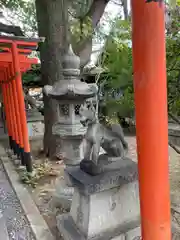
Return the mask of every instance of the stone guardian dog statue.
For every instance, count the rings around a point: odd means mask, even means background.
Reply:
[[[85,136],[86,144],[84,159],[84,160],[93,162],[93,165],[98,165],[100,148],[101,147],[105,150],[106,154],[106,157],[113,159],[114,159],[114,161],[124,158],[128,150],[128,145],[124,138],[124,136],[122,128],[119,124],[114,124],[110,126],[112,127],[107,127],[99,123],[97,114],[95,109],[92,103],[88,105],[86,104],[82,105],[80,109],[81,123],[85,126],[87,126],[87,131]]]

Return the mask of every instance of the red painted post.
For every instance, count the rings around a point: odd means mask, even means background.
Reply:
[[[167,105],[166,67],[165,40],[165,33],[164,8],[157,2],[147,2],[144,0],[132,1],[133,53],[134,77],[135,103],[136,111],[136,126],[138,158],[139,178],[140,196],[142,231],[142,240],[171,240],[170,208],[170,193],[168,173],[168,128]]]
[[[12,145],[14,153],[15,155],[16,153],[16,146],[15,139],[16,141],[15,136],[15,125],[13,123],[12,105],[11,104],[10,96],[7,80],[7,75],[6,71],[4,71],[5,75],[5,80],[4,78],[5,83],[3,83],[4,89],[5,94],[4,94],[6,97],[6,102],[7,110],[6,114],[7,120],[9,123],[11,127],[12,141]]]
[[[21,154],[20,156],[20,135],[18,123],[18,114],[15,103],[17,99],[17,96],[15,95],[14,94],[12,82],[10,69],[8,66],[7,70],[8,76],[8,81],[9,81],[8,85],[11,99],[12,105],[12,110],[13,120],[14,118],[13,123],[15,128],[16,142],[16,152],[18,157],[20,158]]]
[[[9,138],[9,144],[11,149],[13,150],[12,135],[12,128],[10,119],[8,107],[8,103],[7,101],[8,101],[5,87],[5,83],[1,83],[2,92],[2,96],[3,100],[4,108],[6,120],[6,124]],[[5,76],[4,79],[5,81]]]
[[[9,64],[10,77],[11,79],[12,93],[14,97],[14,104],[16,116],[16,120],[18,132],[19,140],[19,152],[21,160],[21,164],[24,166],[25,166],[24,155],[24,150],[23,152],[24,146],[23,141],[22,128],[20,115],[20,111],[18,101],[18,97],[16,87],[15,79],[12,79],[13,75],[13,68],[12,63],[10,66]]]
[[[7,79],[8,83],[7,84],[7,90],[9,94],[9,100],[11,116],[11,120],[13,124],[14,132],[14,143],[15,153],[19,156],[20,156],[19,147],[19,139],[17,123],[16,112],[15,110],[14,99],[12,88],[12,84],[10,80],[9,82],[10,77],[9,70],[7,67],[6,71]]]
[[[17,94],[19,106],[19,111],[21,119],[22,130],[24,147],[24,159],[26,164],[26,168],[28,172],[32,172],[32,163],[30,151],[30,147],[29,140],[27,124],[25,108],[24,97],[22,85],[21,75],[19,61],[18,56],[17,45],[14,41],[12,44],[12,51],[13,65],[14,69],[15,79]]]

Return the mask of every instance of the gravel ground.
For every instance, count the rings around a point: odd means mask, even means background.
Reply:
[[[9,239],[12,240],[35,240],[35,239],[31,230],[30,226],[21,206],[19,201],[9,182],[1,162],[0,163],[0,211],[1,211],[6,222],[7,230],[9,235]]]

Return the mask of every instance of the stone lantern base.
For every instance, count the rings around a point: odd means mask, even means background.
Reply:
[[[60,154],[64,161],[64,163],[66,167],[71,166],[75,166],[73,167],[79,166],[81,159],[83,159],[84,153],[84,144],[83,137],[82,135],[70,136],[65,136],[61,137],[56,135],[56,137],[58,144],[56,152],[56,156]],[[53,201],[55,205],[63,208],[67,210],[69,210],[71,206],[72,199],[74,191],[74,189],[71,185],[71,183],[69,180],[68,174],[65,171],[63,179],[62,177],[58,179],[57,178],[56,186],[56,190],[53,196]]]

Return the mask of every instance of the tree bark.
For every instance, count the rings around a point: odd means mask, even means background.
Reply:
[[[126,0],[121,0],[122,2],[123,9],[124,15],[125,20],[127,20],[129,16],[128,11],[128,1]]]
[[[45,37],[45,42],[40,46],[41,60],[41,73],[43,85],[53,85],[57,81],[62,80],[62,66],[61,61],[65,51],[67,50],[68,44],[68,15],[67,0],[36,0],[36,6],[38,26],[39,36]],[[46,155],[49,155],[50,159],[54,153],[55,139],[52,134],[52,127],[56,120],[57,122],[57,117],[56,102],[44,94],[44,120],[45,124],[44,145],[44,150]]]

